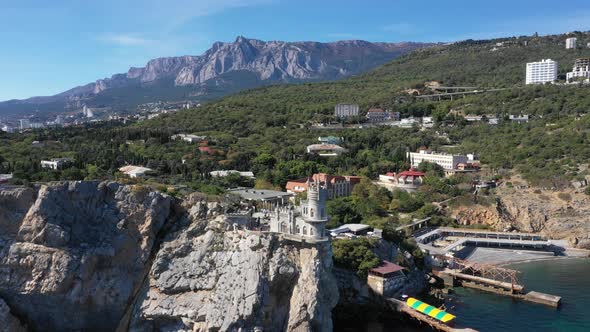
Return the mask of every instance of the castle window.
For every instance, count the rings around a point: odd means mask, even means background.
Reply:
[[[314,234],[314,229],[312,228],[310,228],[310,235],[313,236]]]
[[[301,234],[306,235],[307,235],[307,231],[306,226],[303,226],[303,233]]]
[[[312,207],[310,210],[310,217],[314,217],[314,210]]]

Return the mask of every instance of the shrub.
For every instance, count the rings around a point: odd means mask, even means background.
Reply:
[[[364,238],[352,240],[347,239],[337,240],[332,242],[333,250],[333,259],[336,266],[355,271],[358,276],[362,278],[366,277],[370,269],[379,266],[381,262],[377,255],[372,250],[375,245],[375,240],[371,240]]]
[[[568,193],[561,192],[557,194],[558,198],[559,198],[564,201],[568,202],[572,200],[572,198],[570,194]]]

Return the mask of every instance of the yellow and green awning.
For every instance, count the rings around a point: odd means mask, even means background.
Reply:
[[[436,319],[442,322],[447,323],[457,317],[452,315],[420,301],[414,298],[409,297],[407,301],[408,306],[420,312]]]

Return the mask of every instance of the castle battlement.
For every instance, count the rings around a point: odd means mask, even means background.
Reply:
[[[284,234],[295,235],[316,240],[325,239],[325,225],[328,220],[326,205],[328,194],[327,188],[323,185],[317,182],[308,182],[307,200],[302,200],[298,206],[277,207],[271,215],[270,226],[270,231]]]

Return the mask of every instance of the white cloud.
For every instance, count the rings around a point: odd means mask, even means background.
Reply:
[[[412,24],[401,22],[403,23],[396,23],[387,25],[382,27],[382,31],[393,33],[405,35],[412,34],[416,33],[417,31],[416,27]]]
[[[125,17],[139,19],[143,22],[152,22],[160,26],[167,31],[171,31],[184,24],[196,18],[214,15],[232,9],[257,6],[275,3],[281,0],[129,0],[125,5]]]
[[[99,37],[99,40],[106,43],[115,44],[121,46],[144,46],[156,43],[157,41],[150,39],[132,35],[130,34],[111,34]]]

